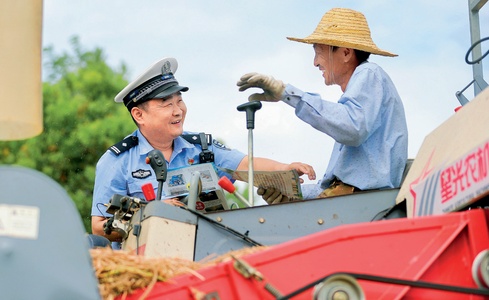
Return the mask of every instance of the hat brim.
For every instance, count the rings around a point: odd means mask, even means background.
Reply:
[[[378,48],[372,45],[363,45],[355,43],[350,43],[346,41],[340,41],[331,39],[319,38],[310,37],[302,38],[287,37],[288,40],[304,43],[311,44],[322,44],[332,46],[350,48],[357,50],[364,51],[372,54],[391,57],[396,57],[398,55]]]
[[[177,84],[174,84],[169,87],[164,88],[164,90],[159,89],[150,94],[144,98],[136,102],[132,102],[126,103],[126,107],[130,112],[134,106],[135,107],[138,105],[153,99],[161,99],[169,96],[180,91],[181,91],[185,92],[189,90],[189,88],[184,86],[181,86]]]
[[[154,95],[151,95],[151,94],[146,98],[151,99],[159,99],[164,98],[173,94],[181,91],[184,92],[188,91],[190,89],[188,87],[177,85],[179,84],[175,84],[160,91],[156,91]]]

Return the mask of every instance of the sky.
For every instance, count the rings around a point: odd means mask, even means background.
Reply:
[[[468,0],[397,0],[342,1],[338,0],[247,0],[214,0],[210,1],[188,0],[172,1],[162,0],[130,1],[126,0],[84,1],[44,0],[43,23],[43,46],[53,46],[56,53],[71,51],[69,39],[76,35],[84,49],[92,50],[96,47],[103,49],[109,64],[116,69],[124,63],[129,71],[127,80],[131,81],[156,61],[164,57],[175,57],[180,65],[175,75],[179,83],[190,88],[183,96],[188,108],[184,130],[210,133],[230,147],[248,153],[249,131],[246,127],[245,113],[237,111],[237,106],[246,102],[248,96],[258,90],[239,92],[236,83],[243,74],[253,72],[265,73],[308,92],[320,93],[324,100],[336,102],[342,94],[339,86],[325,86],[321,73],[313,64],[314,53],[311,45],[290,41],[286,37],[304,37],[313,32],[324,13],[337,6],[358,10],[366,16],[374,41],[379,48],[398,54],[396,58],[371,55],[370,61],[378,64],[389,74],[396,86],[404,104],[409,134],[409,158],[415,158],[423,142],[425,136],[454,114],[454,108],[460,105],[454,93],[464,89],[472,80],[472,67],[465,63],[465,55],[471,44],[469,26]],[[296,117],[293,108],[283,103],[266,103],[255,113],[255,128],[253,132],[253,156],[270,158],[286,163],[299,161],[313,165],[319,180],[326,169],[334,142],[332,138],[316,130]],[[489,4],[480,10],[481,38],[489,36]],[[485,80],[489,82],[489,58],[483,61]],[[474,98],[472,85],[463,94],[470,100]],[[483,44],[483,54],[489,47],[489,42]],[[128,113],[127,122],[132,122]]]

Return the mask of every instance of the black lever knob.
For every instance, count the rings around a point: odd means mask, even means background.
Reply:
[[[155,172],[156,177],[157,181],[162,181],[162,182],[166,181],[167,173],[167,168],[164,156],[163,155],[160,150],[154,149],[153,150],[149,152],[146,159],[146,163],[151,165],[151,166]]]
[[[239,111],[246,111],[247,127],[247,129],[254,129],[254,121],[255,111],[259,110],[262,106],[262,103],[259,101],[251,101],[246,103],[245,103],[238,106],[237,109]]]

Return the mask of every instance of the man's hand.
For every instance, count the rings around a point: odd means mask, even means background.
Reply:
[[[118,232],[114,231],[109,235],[106,234],[104,230],[104,225],[108,220],[108,218],[101,216],[92,216],[91,218],[91,222],[92,232],[93,234],[102,236],[109,239],[110,241],[121,242],[122,242],[122,238]]]
[[[265,93],[256,93],[249,96],[248,99],[250,101],[268,101],[275,102],[281,100],[285,89],[285,86],[282,81],[274,79],[273,77],[257,73],[250,73],[243,75],[237,83],[237,86],[239,86],[239,91],[244,91],[251,87],[261,88]]]
[[[183,207],[184,206],[186,205],[180,201],[179,200],[178,198],[169,198],[171,199],[166,199],[161,201],[163,202],[170,205]]]
[[[262,197],[269,205],[274,204],[286,202],[288,202],[291,200],[286,196],[282,195],[280,191],[273,188],[269,188],[267,189],[260,187],[259,187],[257,191],[257,194],[262,196]]]
[[[310,180],[314,180],[316,179],[316,175],[313,167],[307,164],[299,162],[293,162],[287,166],[288,170],[293,170],[293,169],[297,170],[299,176],[306,174],[308,175],[308,179]],[[300,178],[300,183],[303,183],[304,179]]]

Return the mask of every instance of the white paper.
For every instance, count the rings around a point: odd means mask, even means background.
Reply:
[[[39,207],[32,206],[14,205],[0,204],[0,236],[5,236],[28,239],[38,239],[40,210]]]

